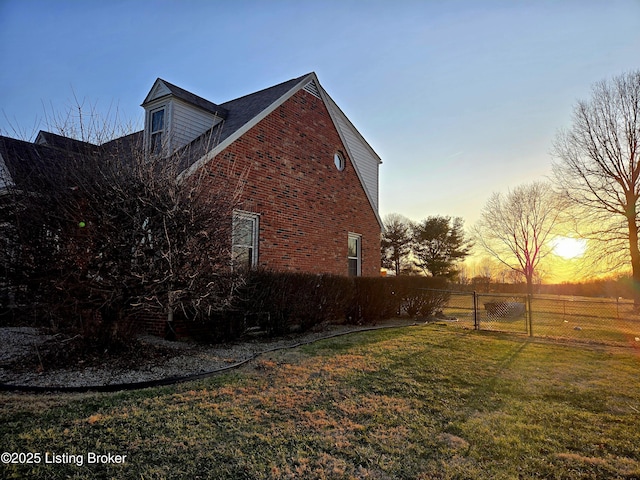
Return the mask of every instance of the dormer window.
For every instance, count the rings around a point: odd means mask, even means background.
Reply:
[[[163,135],[165,131],[165,109],[163,106],[162,108],[152,111],[150,117],[150,152],[153,154],[160,154],[162,150]]]
[[[150,155],[158,155],[165,156],[170,155],[192,142],[201,135],[218,125],[226,118],[228,111],[224,108],[167,82],[161,79],[157,79],[142,104],[145,111],[145,124],[144,137],[145,151]]]

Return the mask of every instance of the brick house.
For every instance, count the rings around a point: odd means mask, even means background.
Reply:
[[[249,266],[277,270],[359,276],[378,276],[380,271],[380,236],[382,224],[378,211],[378,170],[381,160],[320,84],[314,72],[227,102],[216,104],[160,79],[156,80],[142,104],[145,114],[145,130],[113,141],[140,142],[148,153],[165,155],[188,150],[182,176],[205,170],[211,182],[242,182],[243,188],[234,217],[233,249],[235,258]],[[14,156],[37,161],[55,152],[72,152],[95,146],[46,132],[39,132],[34,144],[0,136],[0,166],[6,173]],[[0,186],[1,191],[12,178],[4,176]]]
[[[141,106],[145,109],[144,145],[149,151],[171,152],[189,147],[198,152],[185,167],[184,175],[204,168],[214,181],[238,181],[228,177],[244,175],[242,193],[234,221],[233,250],[237,258],[251,266],[280,270],[360,276],[378,276],[380,271],[380,236],[382,225],[378,212],[378,170],[380,158],[321,86],[314,72],[263,90],[217,105],[158,78]],[[210,148],[197,147],[203,136],[216,139]],[[228,166],[231,161],[234,167],[231,175]]]

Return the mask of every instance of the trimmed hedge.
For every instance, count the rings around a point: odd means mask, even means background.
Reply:
[[[224,320],[226,337],[232,332],[245,332],[254,329],[270,335],[278,335],[293,331],[304,331],[324,322],[360,324],[366,323],[371,324],[386,319],[402,315],[428,317],[443,307],[448,298],[447,293],[434,291],[448,287],[445,279],[413,276],[387,277],[351,277],[257,270],[249,273],[245,285],[238,295],[239,300]],[[220,332],[221,317],[211,319],[211,329]]]
[[[423,317],[428,317],[444,307],[450,295],[444,291],[448,284],[446,279],[441,278],[414,276],[399,276],[397,277],[369,278],[360,277],[353,279],[355,283],[355,289],[354,306],[358,309],[359,315],[355,318],[365,323],[371,323],[396,316]]]
[[[175,311],[173,323],[167,323],[167,314],[159,309],[122,315],[122,322],[105,321],[105,316],[93,311],[78,312],[79,323],[78,327],[86,337],[99,335],[101,329],[119,326],[122,337],[129,338],[133,327],[170,338],[189,336],[208,342],[231,341],[253,330],[272,336],[293,332],[305,331],[323,323],[372,324],[396,316],[429,317],[446,304],[448,294],[441,291],[448,287],[445,279],[414,276],[384,277],[350,277],[261,270],[253,270],[247,273],[244,285],[237,293],[235,302],[230,308],[205,315],[189,310]]]
[[[250,272],[247,283],[240,296],[239,310],[243,312],[246,328],[257,327],[271,335],[281,334],[294,330],[303,331],[325,321],[343,318],[352,297],[352,282],[345,277],[259,270]]]

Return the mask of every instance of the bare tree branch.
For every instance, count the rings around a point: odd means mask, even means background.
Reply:
[[[581,227],[588,237],[601,244],[599,259],[616,269],[623,264],[621,253],[626,250],[631,266],[634,282],[640,287],[640,250],[638,246],[638,202],[640,198],[640,163],[638,155],[640,144],[640,70],[594,84],[590,101],[579,101],[575,108],[571,128],[558,133],[553,149],[554,161],[554,177],[562,193],[576,205],[580,207]],[[638,294],[635,303],[640,306],[640,289]],[[627,246],[621,245],[623,239]]]
[[[553,250],[550,241],[557,228],[563,221],[564,204],[553,191],[550,185],[542,182],[535,182],[519,186],[505,194],[493,193],[481,213],[481,218],[474,228],[475,238],[486,251],[503,265],[525,277],[529,292],[532,293],[533,281],[542,261]]]

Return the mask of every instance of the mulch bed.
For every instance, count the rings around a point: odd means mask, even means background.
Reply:
[[[79,336],[65,337],[58,335],[53,339],[31,348],[26,354],[3,365],[7,369],[18,373],[27,372],[40,372],[70,368],[99,367],[109,364],[111,368],[120,369],[138,368],[144,365],[168,359],[181,353],[174,349],[148,343],[133,339],[126,342],[120,341],[106,343],[95,339],[86,339]]]

